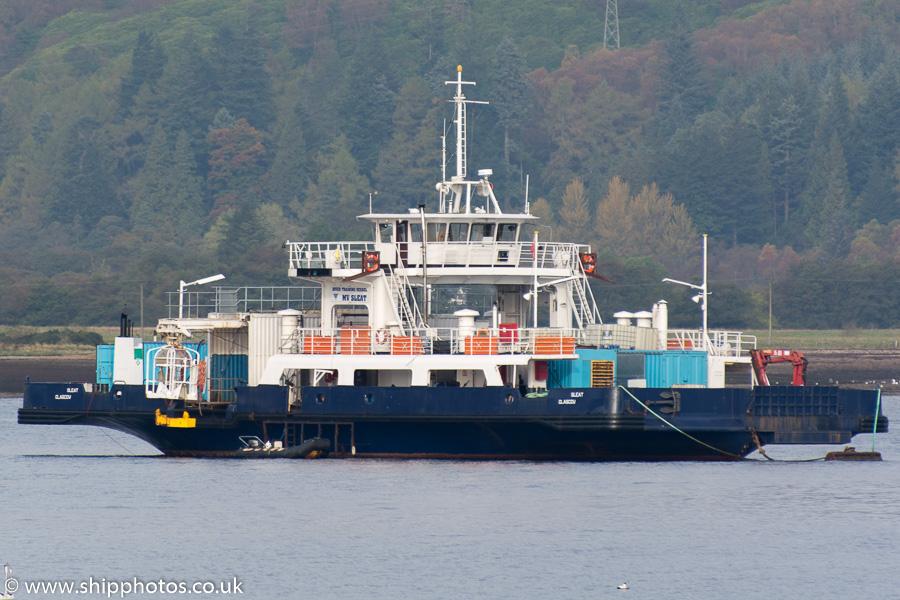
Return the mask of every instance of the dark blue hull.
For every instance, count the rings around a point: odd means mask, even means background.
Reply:
[[[170,456],[234,456],[241,436],[256,436],[264,440],[281,440],[287,448],[315,435],[332,441],[331,456],[485,459],[591,460],[737,460],[763,445],[776,443],[845,444],[857,433],[872,432],[878,411],[878,431],[887,431],[887,419],[877,410],[878,392],[821,386],[707,389],[639,389],[609,388],[553,389],[544,397],[526,398],[513,388],[304,387],[302,406],[288,406],[288,389],[281,386],[237,387],[237,401],[228,407],[198,409],[146,397],[142,386],[115,386],[107,391],[83,392],[78,384],[30,383],[27,387],[18,422],[29,424],[74,424],[103,426],[133,434]],[[176,419],[186,412],[195,422],[189,427],[157,425],[156,411]]]

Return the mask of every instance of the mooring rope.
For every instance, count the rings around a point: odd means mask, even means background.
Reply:
[[[873,429],[872,438],[872,452],[875,452],[875,441],[877,429],[878,417],[880,411],[881,399],[881,389],[880,386],[877,390],[877,394],[876,409],[874,415]]]
[[[746,457],[717,448],[690,435],[673,424],[654,411],[635,396],[626,388],[622,386],[617,386],[622,390],[647,411],[672,429],[699,444],[716,452],[742,460],[758,462],[763,462],[763,460]],[[819,457],[808,459],[777,459],[769,457],[763,450],[755,431],[751,431],[756,442],[758,451],[766,460],[774,462],[808,462],[823,461],[825,457]],[[877,410],[876,412],[876,421],[877,419]]]
[[[108,438],[126,451],[133,456],[137,456],[136,454],[122,444],[108,433],[104,427],[99,427],[100,431],[104,433]]]
[[[620,385],[618,389],[621,389],[646,410],[668,426],[695,442],[714,451],[722,454],[740,459],[744,459],[744,457],[715,447],[692,436],[679,428],[654,411],[635,396],[626,388]]]

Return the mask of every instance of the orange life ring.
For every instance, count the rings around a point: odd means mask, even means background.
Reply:
[[[490,332],[486,329],[480,329],[477,333],[478,338],[479,337],[490,337]]]
[[[376,330],[375,335],[375,339],[376,343],[380,344],[384,344],[387,340],[387,332],[384,328]]]
[[[363,264],[363,271],[366,273],[374,273],[380,269],[380,253],[377,251],[366,251],[364,255]]]

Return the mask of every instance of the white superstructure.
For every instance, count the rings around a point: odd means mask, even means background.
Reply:
[[[490,169],[479,170],[477,179],[468,178],[466,131],[466,84],[458,67],[453,103],[456,134],[455,173],[437,182],[438,212],[429,212],[424,205],[399,213],[369,213],[358,217],[371,225],[372,240],[355,242],[288,242],[289,276],[321,285],[320,310],[315,314],[288,311],[254,322],[253,315],[211,315],[205,319],[169,319],[161,321],[157,331],[174,339],[196,330],[248,336],[250,350],[249,385],[286,384],[297,390],[308,385],[431,386],[513,386],[538,392],[547,388],[547,360],[576,360],[576,347],[642,350],[714,350],[695,332],[667,333],[665,301],[658,304],[636,326],[602,323],[588,280],[596,275],[596,256],[588,245],[541,240],[524,198],[524,213],[503,213],[494,194]],[[724,351],[710,351],[709,373],[723,384],[725,361],[743,361],[745,341],[727,335],[711,345]],[[465,298],[472,285],[487,288],[493,299],[489,310],[473,311]],[[435,306],[435,291],[459,290],[454,303]],[[263,333],[245,332],[265,325]],[[188,384],[191,376],[178,372]]]

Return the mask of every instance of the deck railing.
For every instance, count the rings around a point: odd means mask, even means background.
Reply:
[[[304,310],[318,310],[320,306],[321,287],[315,284],[291,286],[243,286],[239,287],[221,286],[193,291],[183,291],[183,317],[188,318],[202,318],[211,313],[228,314],[238,314],[254,312],[273,312],[289,308]],[[179,292],[168,292],[168,318],[177,318],[179,313]]]
[[[708,352],[713,355],[739,357],[749,355],[749,351],[756,348],[756,337],[739,332],[731,331],[709,330],[707,333],[709,341]],[[667,349],[674,350],[697,350],[702,351],[707,350],[701,330],[681,330],[673,329],[668,331],[667,338]]]
[[[286,242],[289,250],[290,269],[315,269],[320,268],[339,269],[362,269],[364,252],[374,250],[376,245],[372,242]]]
[[[468,330],[452,328],[430,328],[422,335],[406,335],[384,329],[373,330],[368,327],[345,327],[338,329],[306,328],[298,329],[282,347],[282,353],[325,355],[358,355],[381,354],[404,355],[442,354],[494,355],[499,354],[526,354],[556,356],[571,356],[575,354],[578,331],[573,329],[551,329],[487,328]]]
[[[580,252],[589,252],[590,246],[570,243],[541,242],[533,249],[532,241],[512,242],[497,241],[485,243],[474,241],[458,242],[443,241],[426,243],[428,267],[515,267],[549,269],[571,269],[577,266]],[[372,242],[287,242],[291,269],[362,269],[363,252],[376,250],[376,244]],[[421,242],[410,242],[405,245],[409,254],[408,265],[415,267],[421,262]],[[395,262],[392,260],[382,256],[382,262]]]
[[[603,338],[599,343],[594,339],[589,339],[584,330],[547,328],[518,328],[501,325],[500,328],[477,328],[473,330],[453,328],[430,328],[420,335],[402,334],[385,329],[373,330],[368,327],[345,327],[331,330],[318,328],[297,329],[282,351],[286,353],[315,354],[383,354],[406,355],[429,354],[499,354],[574,355],[577,346],[621,349],[658,350],[655,346],[642,345],[636,335],[638,328],[611,328],[612,336]],[[756,345],[755,336],[729,331],[708,331],[710,354],[745,358]],[[666,350],[705,351],[700,330],[669,330]]]

